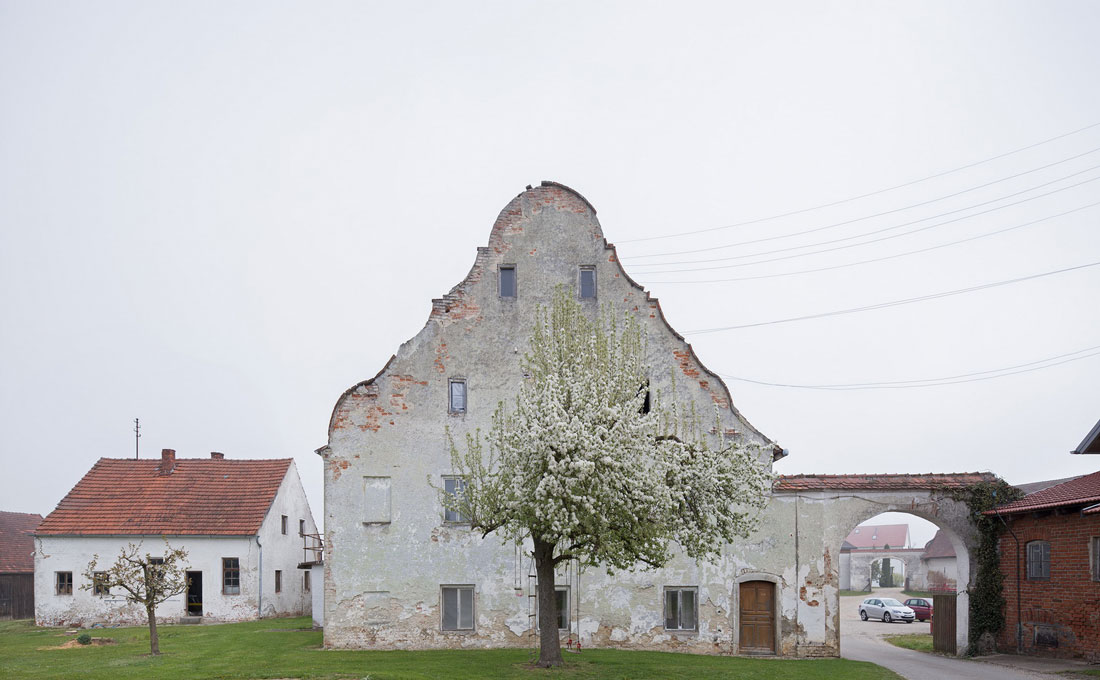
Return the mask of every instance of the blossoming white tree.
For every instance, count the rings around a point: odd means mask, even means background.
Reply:
[[[598,320],[589,319],[571,295],[559,289],[549,311],[540,309],[523,365],[525,379],[513,406],[498,405],[485,446],[479,433],[468,436],[464,452],[451,443],[452,465],[467,481],[462,494],[440,494],[442,505],[463,515],[484,535],[495,532],[510,540],[532,539],[536,572],[539,619],[544,622],[558,621],[554,576],[556,566],[566,560],[623,570],[664,565],[671,557],[673,541],[691,558],[715,560],[726,542],[750,534],[764,505],[771,477],[757,450],[724,440],[721,427],[716,433],[701,431],[693,408],[663,407],[656,395],[649,395],[644,336],[636,320],[628,314],[620,328],[609,308]],[[539,665],[549,667],[563,664],[557,626],[541,625]]]

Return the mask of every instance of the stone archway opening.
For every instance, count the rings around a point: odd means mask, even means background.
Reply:
[[[969,602],[967,591],[976,567],[969,558],[979,539],[965,502],[954,500],[951,491],[996,479],[989,473],[962,473],[957,474],[901,475],[793,475],[780,477],[775,484],[773,499],[791,510],[795,516],[796,570],[799,600],[796,604],[794,626],[800,630],[799,655],[839,655],[842,647],[841,632],[843,626],[840,597],[840,590],[858,590],[851,576],[848,585],[841,582],[842,547],[846,537],[855,527],[883,513],[897,512],[927,520],[941,530],[954,549],[957,575],[956,586],[955,642],[958,653],[965,653],[968,644]],[[876,557],[907,559],[910,582],[918,570],[919,550],[908,552],[882,549]]]

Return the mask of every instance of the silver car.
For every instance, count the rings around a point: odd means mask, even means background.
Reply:
[[[859,609],[860,617],[864,622],[870,618],[880,618],[885,624],[897,620],[912,623],[915,618],[915,612],[894,598],[867,598],[861,603]]]

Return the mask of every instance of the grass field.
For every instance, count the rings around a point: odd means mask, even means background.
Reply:
[[[929,652],[933,652],[933,639],[931,634],[909,634],[905,635],[894,635],[886,636],[885,639],[896,646],[918,651]]]
[[[290,619],[272,619],[238,624],[159,627],[161,657],[148,657],[148,636],[146,628],[93,629],[92,636],[115,638],[117,645],[59,648],[77,636],[60,629],[35,628],[30,621],[0,621],[0,678],[26,680],[65,678],[92,680],[186,678],[194,680],[284,678],[321,679],[368,678],[372,680],[456,678],[603,678],[615,680],[625,678],[736,678],[740,680],[809,680],[839,678],[850,680],[894,680],[900,676],[873,664],[836,659],[810,660],[759,659],[613,650],[586,650],[581,654],[567,654],[567,668],[555,672],[530,668],[531,649],[400,652],[321,650],[321,633],[309,629],[309,617]]]

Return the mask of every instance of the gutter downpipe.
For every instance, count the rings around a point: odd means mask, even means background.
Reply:
[[[262,619],[262,595],[263,573],[263,561],[262,557],[263,555],[262,546],[258,534],[256,537],[256,542],[259,549],[259,580],[258,603],[258,619]]]
[[[1021,585],[1020,552],[1020,544],[1018,538],[996,508],[995,507],[994,512],[1011,535],[1016,545],[1016,614],[1017,618],[1016,629],[1016,648],[1017,654],[1022,654],[1022,630],[1021,607]]]

